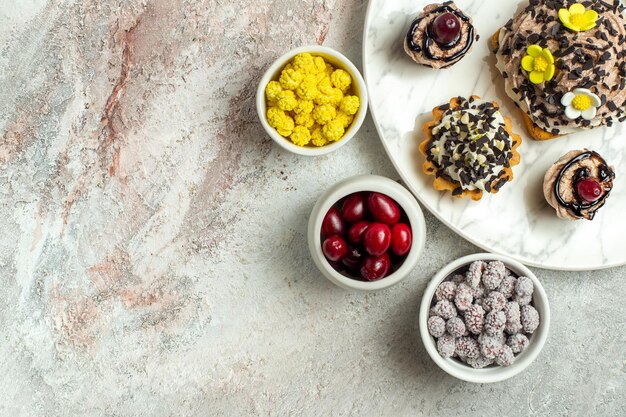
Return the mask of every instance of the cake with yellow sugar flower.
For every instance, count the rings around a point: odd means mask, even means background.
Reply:
[[[551,139],[559,136],[626,120],[626,32],[625,9],[619,0],[590,0],[578,3],[570,0],[530,0],[528,6],[512,19],[492,37],[492,46],[497,59],[497,67],[504,79],[506,92],[520,108],[530,135],[537,140]]]
[[[268,124],[281,135],[299,146],[323,146],[341,139],[351,124],[360,107],[359,97],[354,93],[351,75],[345,70],[334,67],[322,57],[306,53],[300,53],[293,58],[281,72],[279,78],[268,83],[265,90]]]

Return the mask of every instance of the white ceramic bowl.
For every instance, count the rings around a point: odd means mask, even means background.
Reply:
[[[342,54],[330,48],[315,45],[296,48],[283,55],[274,62],[264,74],[259,83],[256,96],[256,106],[259,119],[266,132],[278,145],[287,150],[294,153],[307,156],[316,156],[329,153],[339,148],[352,139],[363,123],[368,109],[368,98],[367,89],[362,76],[356,67]],[[270,81],[277,80],[282,70],[292,58],[293,59],[298,53],[308,52],[314,55],[322,57],[336,68],[344,69],[352,76],[354,92],[360,99],[360,107],[351,125],[347,129],[344,135],[339,141],[321,147],[307,146],[303,147],[295,145],[290,140],[279,135],[276,130],[269,125],[266,117],[267,109],[265,95],[265,88]]]
[[[423,214],[419,205],[411,193],[396,182],[384,177],[373,175],[362,175],[349,178],[334,185],[319,198],[313,209],[309,219],[308,228],[308,243],[312,258],[319,269],[330,281],[343,288],[366,291],[380,290],[391,286],[401,281],[414,269],[424,248],[426,233],[426,228]],[[323,254],[321,246],[321,228],[324,217],[331,207],[342,198],[350,194],[363,191],[378,192],[387,195],[398,203],[407,215],[412,232],[412,246],[404,261],[396,271],[386,277],[376,281],[368,282],[356,280],[346,276],[335,270],[328,262]]]
[[[536,358],[542,349],[548,336],[550,321],[550,311],[547,296],[539,280],[529,269],[517,261],[505,256],[487,253],[480,253],[463,257],[449,264],[434,276],[425,291],[422,301],[419,314],[419,328],[422,341],[429,355],[438,366],[450,375],[465,381],[477,383],[490,383],[503,381],[518,374],[528,367]],[[529,339],[529,345],[522,353],[517,355],[514,363],[508,367],[492,366],[481,369],[475,369],[454,358],[444,358],[438,353],[435,339],[428,333],[427,322],[433,297],[438,285],[457,270],[470,264],[477,260],[483,260],[487,261],[500,260],[513,272],[519,276],[526,276],[534,282],[533,304],[540,316],[540,325]]]

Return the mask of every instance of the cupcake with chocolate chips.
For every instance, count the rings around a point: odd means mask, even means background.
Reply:
[[[451,66],[464,57],[471,49],[475,40],[479,38],[475,33],[471,18],[464,14],[452,1],[441,4],[432,4],[425,6],[422,13],[412,22],[404,42],[404,48],[406,52],[416,63],[437,69]]]
[[[497,193],[501,187],[513,178],[512,167],[520,163],[520,156],[517,149],[521,143],[521,137],[513,133],[510,119],[502,115],[496,102],[485,102],[475,95],[468,99],[461,97],[452,98],[449,103],[433,109],[433,120],[426,123],[423,127],[423,132],[426,138],[420,145],[420,151],[426,159],[423,165],[424,174],[436,176],[433,185],[435,189],[451,191],[452,195],[459,198],[468,196],[473,200],[480,200],[484,192]]]
[[[610,126],[614,123],[626,120],[626,24],[623,5],[617,0],[590,0],[579,3],[568,0],[530,0],[529,5],[495,34],[492,39],[492,46],[497,58],[497,67],[504,78],[506,91],[521,110],[530,135],[537,140],[544,140],[600,126]]]
[[[597,212],[605,203],[611,192],[615,175],[614,171],[598,153],[588,149],[570,151],[558,160],[545,174],[543,186],[544,195],[547,201],[556,211],[558,218],[573,220],[583,219],[592,220]]]

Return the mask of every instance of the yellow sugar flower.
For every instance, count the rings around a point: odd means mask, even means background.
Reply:
[[[574,3],[567,9],[559,9],[558,15],[561,22],[565,27],[573,31],[578,32],[586,31],[596,27],[596,22],[598,18],[598,14],[594,9],[587,10],[583,4],[578,3]]]
[[[555,62],[552,53],[546,48],[542,48],[538,45],[530,45],[527,49],[527,55],[522,59],[521,64],[522,69],[528,72],[530,81],[534,84],[540,84],[545,81],[549,81],[554,77],[555,71]]]

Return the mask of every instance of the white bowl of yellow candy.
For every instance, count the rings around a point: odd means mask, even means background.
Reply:
[[[356,133],[365,119],[368,102],[365,82],[357,69],[344,55],[330,48],[319,46],[305,46],[290,51],[277,59],[262,77],[257,90],[256,101],[257,110],[261,123],[268,134],[278,145],[287,150],[300,155],[313,156],[329,153],[346,144]]]

